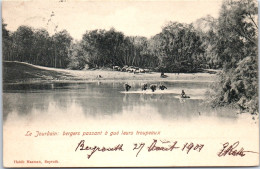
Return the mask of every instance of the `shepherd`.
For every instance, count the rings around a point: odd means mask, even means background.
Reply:
[[[191,98],[185,94],[184,90],[182,90],[181,97],[182,98]]]

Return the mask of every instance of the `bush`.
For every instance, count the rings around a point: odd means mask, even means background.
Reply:
[[[232,105],[238,108],[243,112],[249,112],[252,114],[258,114],[258,75],[257,58],[249,56],[245,58],[237,64],[237,68],[229,69],[228,71],[224,69],[219,75],[219,81],[213,87],[213,92],[211,92],[211,102],[213,107]]]

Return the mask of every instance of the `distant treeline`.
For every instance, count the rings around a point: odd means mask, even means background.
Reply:
[[[21,26],[14,32],[9,32],[6,28],[7,24],[3,23],[3,59],[10,61],[19,61],[26,62],[38,65],[53,67],[62,68],[66,68],[69,63],[69,52],[70,46],[72,42],[72,38],[66,30],[59,32],[52,36],[50,36],[46,29],[34,29],[30,27],[26,26]]]
[[[80,41],[74,41],[66,30],[55,33],[52,37],[45,29],[36,29],[26,26],[20,26],[15,32],[11,32],[6,29],[7,24],[3,23],[3,56],[4,60],[14,61],[14,60],[26,62],[39,65],[61,68],[77,69],[122,66],[126,65],[152,69],[155,71],[172,72],[197,72],[204,68],[223,69],[219,83],[215,83],[214,91],[212,102],[214,106],[233,105],[240,107],[241,110],[248,110],[252,112],[258,111],[258,92],[257,69],[257,48],[258,30],[257,19],[258,13],[256,1],[252,0],[225,0],[220,10],[220,14],[218,18],[207,16],[199,19],[195,22],[191,24],[185,24],[174,22],[170,22],[163,26],[161,32],[150,38],[135,36],[127,36],[113,28],[109,30],[98,30],[86,31]]]
[[[207,34],[197,31],[192,25],[170,22],[162,29],[162,32],[149,39],[145,37],[135,36],[125,36],[122,32],[116,31],[113,27],[109,30],[100,30],[87,31],[83,36],[81,41],[74,42],[72,38],[66,30],[56,33],[51,37],[45,29],[36,29],[26,26],[21,26],[14,32],[9,32],[6,28],[7,24],[3,24],[3,46],[4,60],[14,61],[13,60],[26,62],[34,64],[52,67],[61,68],[77,69],[122,66],[126,65],[153,69],[158,71],[173,72],[195,72],[200,68],[215,68],[217,64],[213,64],[208,60],[205,50],[205,44],[203,47],[203,41]]]

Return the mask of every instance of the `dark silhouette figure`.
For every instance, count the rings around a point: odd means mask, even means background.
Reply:
[[[141,86],[142,90],[142,91],[147,89],[148,87],[148,85],[146,83]]]
[[[157,85],[156,84],[152,84],[151,83],[150,88],[152,91],[153,93],[156,89]]]
[[[98,79],[103,77],[101,75],[97,75],[96,78]]]
[[[169,77],[163,73],[165,72],[161,72],[161,78],[164,78]]]
[[[184,98],[186,97],[186,95],[184,91],[185,90],[182,90],[181,97]]]
[[[126,91],[129,91],[131,87],[130,85],[126,84],[124,86]]]
[[[185,94],[184,90],[182,90],[181,97],[182,98],[191,98]]]
[[[160,85],[159,88],[161,90],[167,89],[167,87],[163,85]]]

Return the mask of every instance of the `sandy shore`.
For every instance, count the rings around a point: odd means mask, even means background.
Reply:
[[[181,81],[190,82],[194,81],[207,82],[214,82],[218,76],[216,74],[202,73],[179,73],[181,74],[173,73],[164,73],[168,76],[165,78],[161,78],[159,72],[143,73],[134,74],[134,73],[116,71],[104,70],[69,70],[65,69],[53,68],[46,67],[34,65],[22,62],[4,62],[4,83],[23,83],[46,82],[80,82],[103,81],[136,81],[134,80],[143,81]]]
[[[64,72],[69,74],[73,76],[74,77],[70,80],[85,81],[108,80],[115,80],[124,81],[131,80],[152,81],[199,81],[212,82],[216,79],[216,75],[205,73],[184,74],[184,73],[177,74],[173,73],[164,73],[169,77],[163,78],[160,77],[160,73],[156,72],[146,73],[140,73],[136,74],[132,73],[115,71],[95,70],[78,71],[74,70],[55,70],[57,71]]]

